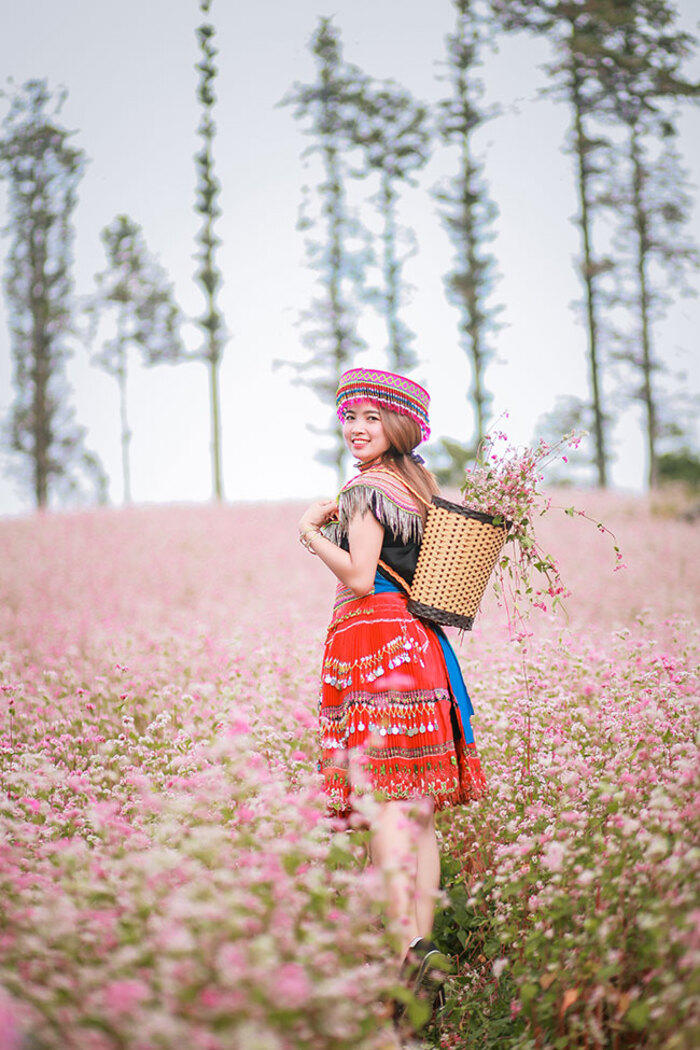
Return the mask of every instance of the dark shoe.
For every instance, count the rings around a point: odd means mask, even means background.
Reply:
[[[447,956],[432,942],[427,942],[427,949],[423,957],[414,987],[414,993],[418,999],[422,999],[430,1005],[432,1012],[436,1007],[436,1000],[442,995],[442,1001],[444,1006],[444,992],[443,985],[446,978],[452,971],[451,963]]]
[[[446,1005],[446,997],[444,987],[444,985],[441,985],[438,990],[435,1000],[433,1010],[433,1019],[439,1018],[445,1009]]]
[[[425,1026],[438,1009],[444,1008],[445,1000],[443,986],[446,976],[453,971],[449,960],[432,941],[421,939],[409,950],[402,966],[402,973],[414,998],[426,1004],[430,1009],[424,1020],[417,1025],[410,1023],[406,1013],[406,1007],[403,1002],[398,1003],[395,1012],[395,1024],[401,1029],[409,1028],[414,1033]]]
[[[398,979],[400,983],[408,992],[412,990],[420,968],[424,953],[421,949],[421,944],[427,943],[420,940],[415,945],[408,948],[401,965]],[[397,999],[394,1003],[392,1016],[395,1026],[399,1024],[406,1010],[406,1002],[402,999]]]

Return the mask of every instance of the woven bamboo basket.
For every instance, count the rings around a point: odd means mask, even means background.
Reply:
[[[510,523],[495,525],[492,516],[454,503],[438,496],[433,496],[430,505],[408,485],[409,490],[428,507],[427,518],[417,564],[409,595],[408,608],[414,615],[438,623],[470,630],[489,580],[505,542]]]

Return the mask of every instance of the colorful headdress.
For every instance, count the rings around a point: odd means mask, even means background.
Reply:
[[[430,398],[426,390],[418,384],[403,376],[388,372],[363,368],[357,368],[345,372],[340,379],[336,400],[338,418],[342,421],[344,409],[351,404],[366,400],[374,401],[387,408],[407,415],[416,421],[420,427],[422,440],[427,440],[430,434],[428,410]]]

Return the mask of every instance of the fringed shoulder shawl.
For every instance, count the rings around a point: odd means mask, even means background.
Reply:
[[[367,469],[349,480],[340,491],[338,498],[338,520],[331,522],[323,528],[324,534],[339,546],[342,538],[347,536],[349,523],[356,512],[363,514],[368,510],[397,537],[404,543],[414,543],[422,540],[423,522],[417,502],[396,474],[381,467]]]

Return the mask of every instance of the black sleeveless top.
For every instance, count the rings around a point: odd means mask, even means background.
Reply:
[[[404,541],[387,525],[384,522],[384,538],[379,557],[384,562],[400,576],[410,588],[416,568],[420,547],[420,541]],[[345,551],[349,551],[349,544],[347,536],[342,536],[339,546]],[[390,574],[382,573],[382,567],[378,565],[378,571],[392,582],[397,582]]]

